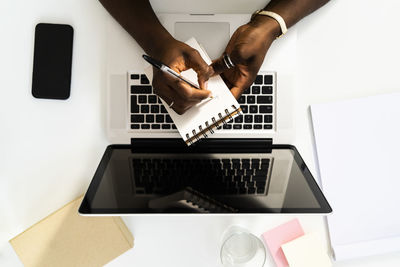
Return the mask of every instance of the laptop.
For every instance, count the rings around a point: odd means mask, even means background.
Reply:
[[[143,71],[147,65],[142,58],[143,51],[115,20],[109,19],[107,33],[107,135],[112,145],[108,146],[100,163],[79,210],[82,215],[115,214],[133,215],[137,214],[224,213],[330,213],[331,209],[296,148],[290,145],[276,145],[291,143],[293,135],[291,111],[296,49],[296,31],[291,32],[275,42],[269,51],[254,84],[247,89],[238,101],[244,114],[220,127],[205,139],[188,148],[183,142],[174,124],[157,96],[153,94],[151,83]],[[176,39],[184,41],[194,36],[213,59],[221,55],[230,37],[237,28],[250,20],[250,14],[159,14],[159,20]]]

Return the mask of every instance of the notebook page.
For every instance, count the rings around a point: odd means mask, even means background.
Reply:
[[[171,107],[170,109],[166,102],[162,100],[164,105],[175,124],[180,134],[184,140],[187,140],[187,134],[192,138],[194,129],[195,133],[199,133],[200,129],[206,129],[208,125],[214,124],[212,118],[219,122],[221,116],[226,118],[226,109],[230,114],[240,107],[240,106],[220,76],[219,75],[210,78],[208,82],[208,88],[212,93],[213,98],[204,100],[191,108],[182,115],[177,114]],[[211,60],[198,43],[195,38],[192,38],[185,42],[185,43],[197,50],[206,63],[211,65]],[[197,75],[195,71],[190,69],[180,73],[186,78],[198,85],[197,79]],[[149,79],[152,80],[152,67],[145,68],[145,72]],[[239,114],[237,113],[230,116],[233,118]]]

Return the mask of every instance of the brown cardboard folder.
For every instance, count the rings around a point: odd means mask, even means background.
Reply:
[[[42,267],[49,266],[101,266],[112,260],[133,247],[133,236],[120,217],[83,217],[78,214],[78,210],[82,197],[80,197],[53,213],[14,238],[10,242],[22,262],[26,266],[38,266]]]

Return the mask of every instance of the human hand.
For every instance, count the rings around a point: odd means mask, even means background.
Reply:
[[[162,50],[157,52],[153,57],[167,65],[175,71],[179,73],[191,68],[197,73],[200,90],[193,87],[178,79],[168,75],[156,68],[153,68],[153,79],[152,84],[155,93],[170,105],[172,104],[171,108],[180,115],[182,114],[191,107],[211,95],[211,92],[207,88],[207,81],[213,71],[211,67],[207,65],[201,57],[198,51],[183,43],[174,39],[172,39],[162,45]]]
[[[279,24],[271,18],[263,16],[257,16],[248,23],[238,28],[232,36],[225,50],[234,65],[232,68],[228,68],[225,63],[222,56],[214,61],[211,65],[214,71],[213,75],[221,74],[221,76],[235,97],[239,98],[243,91],[253,83],[260,68],[264,60],[266,54],[270,46],[280,31]]]

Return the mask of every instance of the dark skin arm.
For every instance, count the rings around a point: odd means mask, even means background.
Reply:
[[[196,89],[177,79],[171,77],[158,70],[153,68],[153,87],[156,94],[162,98],[169,104],[174,102],[172,108],[179,114],[183,113],[192,106],[198,103],[202,100],[210,96],[211,92],[206,90],[208,77],[213,73],[212,68],[206,64],[197,51],[189,46],[173,38],[161,24],[155,14],[148,0],[99,0],[109,12],[122,26],[138,43],[148,55],[159,60],[174,70],[180,72],[192,68],[197,72],[199,85],[202,90]]]
[[[253,83],[258,72],[264,60],[266,54],[273,41],[281,34],[281,30],[279,24],[272,18],[262,15],[256,15],[250,22],[238,28],[232,36],[225,50],[235,65],[235,68],[227,69],[221,57],[214,61],[212,65],[214,71],[214,75],[220,74],[231,90],[232,94],[238,99],[243,91]],[[292,26],[304,17],[326,4],[329,0],[272,0],[263,10],[271,11],[280,15],[284,20],[288,28]]]

